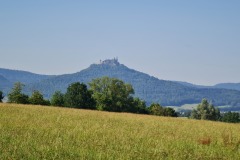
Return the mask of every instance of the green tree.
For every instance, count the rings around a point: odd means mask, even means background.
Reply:
[[[165,108],[164,109],[164,113],[163,114],[164,116],[173,117],[178,117],[177,113],[176,112],[173,108],[167,107]]]
[[[26,104],[28,104],[29,103],[28,98],[28,96],[22,93],[22,90],[24,86],[25,85],[20,82],[16,82],[14,85],[14,86],[8,95],[8,102],[11,103]]]
[[[148,111],[147,105],[146,107],[146,102],[142,100],[137,97],[129,97],[128,102],[126,102],[126,107],[123,111],[123,112],[127,112],[141,114],[146,114],[150,113]]]
[[[220,117],[220,112],[218,108],[216,108],[205,99],[203,99],[201,103],[197,106],[197,109],[194,109],[191,114],[190,118],[194,119],[211,120],[215,120],[213,121],[219,120],[221,116]]]
[[[189,118],[194,119],[201,119],[200,115],[196,109],[193,109],[189,117]]]
[[[146,105],[146,102],[138,98],[133,98],[132,100],[132,104],[129,109],[130,112],[134,113],[147,114],[149,113]]]
[[[159,116],[163,116],[164,114],[164,109],[161,105],[157,103],[154,103],[150,105],[149,110],[150,114]]]
[[[222,118],[223,123],[224,122],[233,123],[239,123],[240,121],[240,117],[239,113],[235,112],[228,112],[224,114]]]
[[[49,101],[44,99],[43,96],[39,91],[35,90],[35,92],[34,90],[32,94],[29,98],[29,100],[30,104],[37,105],[48,105],[51,103]]]
[[[71,84],[70,84],[65,95],[65,102],[64,106],[69,107],[77,108],[90,109],[95,109],[96,107],[96,105],[94,99],[92,97],[92,92],[88,90],[86,85],[83,83],[76,82]]]
[[[122,81],[116,78],[102,77],[103,78],[98,78],[89,83],[90,87],[90,88],[93,92],[93,96],[97,103],[97,108],[100,110],[112,111],[117,112],[128,112],[131,105],[132,94],[134,94],[134,90],[130,84],[126,84]]]
[[[1,103],[4,97],[3,93],[4,92],[0,91],[0,103]]]
[[[177,114],[173,108],[167,107],[166,108],[161,106],[161,105],[157,103],[153,103],[149,108],[149,110],[150,114],[160,116],[176,117],[177,117]]]
[[[64,106],[64,94],[59,91],[56,91],[52,96],[51,101],[51,105],[54,106],[62,106],[60,107]]]

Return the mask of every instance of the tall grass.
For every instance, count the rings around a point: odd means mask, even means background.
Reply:
[[[11,159],[115,159],[196,159],[239,159],[240,155],[240,124],[228,124],[219,122],[201,121],[176,118],[171,118],[123,113],[113,113],[96,111],[48,107],[26,105],[6,104],[0,104],[0,160]]]

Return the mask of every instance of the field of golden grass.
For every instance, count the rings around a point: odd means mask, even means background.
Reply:
[[[124,113],[115,113],[96,111],[63,108],[10,104],[0,104],[0,160],[11,159],[104,159],[145,159],[226,159],[238,160],[240,156],[240,124],[230,124],[218,122],[192,120],[181,118],[172,118]]]

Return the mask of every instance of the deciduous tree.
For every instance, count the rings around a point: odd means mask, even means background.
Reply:
[[[176,117],[177,117],[177,114],[173,108],[167,107],[163,107],[159,104],[157,103],[153,103],[149,108],[149,110],[150,114],[160,116]]]
[[[132,100],[132,104],[129,109],[129,112],[136,113],[144,114],[148,114],[149,112],[146,105],[146,102],[138,98],[133,98]]]
[[[70,84],[65,95],[65,104],[63,104],[67,107],[79,108],[88,109],[95,109],[96,107],[94,99],[93,100],[91,91],[88,90],[86,85],[83,83],[76,82],[71,84]]]
[[[240,117],[239,113],[235,112],[228,112],[224,114],[222,118],[223,123],[224,122],[235,123],[239,123],[240,121]]]
[[[130,84],[126,84],[121,80],[115,78],[103,77],[101,78],[95,79],[91,82],[90,83],[89,82],[90,88],[93,92],[93,96],[97,103],[97,108],[100,110],[112,111],[117,112],[128,112],[131,105],[132,94],[134,94],[134,90]]]
[[[56,91],[52,96],[51,101],[51,105],[54,106],[64,106],[64,94],[59,91]]]
[[[201,103],[197,106],[197,109],[194,109],[191,114],[190,118],[194,119],[211,120],[215,120],[213,121],[219,120],[221,116],[220,117],[220,112],[218,108],[216,108],[205,99],[203,99]]]
[[[11,103],[25,104],[29,103],[28,98],[28,96],[22,93],[22,90],[24,86],[25,85],[20,82],[18,82],[14,84],[14,86],[8,95],[8,102]]]
[[[34,105],[48,105],[51,103],[49,101],[44,99],[43,96],[39,91],[35,90],[35,92],[34,90],[32,94],[29,98],[29,102]]]
[[[161,105],[157,103],[152,103],[154,104],[151,104],[149,108],[150,114],[154,115],[163,116],[164,114],[164,109]]]

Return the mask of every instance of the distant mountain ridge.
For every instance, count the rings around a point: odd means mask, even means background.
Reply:
[[[185,86],[196,88],[214,88],[227,89],[236,90],[240,91],[240,83],[221,83],[211,86],[207,86],[192,84],[187,82],[175,81],[173,82],[176,82]]]
[[[180,84],[181,84],[185,86],[191,87],[194,88],[212,88],[212,86],[208,86],[198,85],[186,82],[178,81],[172,81]],[[224,88],[223,87],[223,89],[224,89]]]
[[[163,80],[154,77],[149,75],[129,68],[124,65],[119,63],[117,59],[108,60],[102,61],[98,64],[93,64],[89,67],[79,72],[71,74],[67,74],[55,76],[39,75],[28,72],[18,72],[19,75],[15,75],[15,80],[19,78],[17,76],[23,77],[18,79],[23,80],[26,85],[25,92],[30,94],[33,90],[38,90],[42,92],[45,97],[49,98],[55,91],[59,90],[65,92],[69,84],[79,81],[87,84],[89,82],[93,79],[105,76],[111,77],[118,78],[126,82],[131,84],[134,88],[135,92],[135,96],[139,97],[144,100],[149,104],[153,102],[159,103],[163,105],[178,106],[185,104],[190,104],[199,103],[202,98],[206,98],[210,100],[214,105],[227,105],[231,106],[235,109],[240,109],[240,91],[218,88],[201,86],[193,85],[189,83],[185,82],[179,82]],[[1,73],[3,69],[0,69],[0,75],[3,75],[8,81],[7,73],[5,76]],[[28,75],[30,77],[28,81],[25,80]]]
[[[42,75],[29,72],[26,71],[14,70],[0,68],[0,90],[3,90],[6,94],[12,88],[14,83],[17,82],[23,82],[21,83],[28,85],[26,84],[37,83],[41,81],[41,80],[49,78],[54,76],[46,75]]]
[[[1,76],[5,77],[8,81],[13,83],[18,81],[21,82],[25,84],[38,82],[44,79],[49,78],[54,76],[46,75],[37,74],[25,71],[15,70],[6,69],[0,68],[0,76]]]
[[[222,88],[235,90],[239,90],[240,92],[240,83],[222,83],[212,86],[215,88]]]

